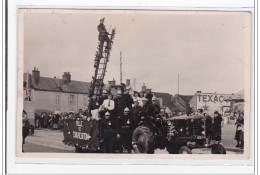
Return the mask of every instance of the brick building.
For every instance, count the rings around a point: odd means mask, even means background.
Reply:
[[[34,68],[32,74],[24,73],[24,110],[29,112],[33,114],[28,114],[29,118],[34,118],[34,114],[35,113],[41,114],[43,112],[50,112],[54,113],[55,111],[64,112],[74,111],[75,112],[80,109],[85,110],[88,104],[88,91],[90,87],[90,83],[86,82],[77,81],[71,80],[71,76],[69,72],[64,72],[61,79],[55,77],[53,78],[45,77],[41,77],[38,69]]]

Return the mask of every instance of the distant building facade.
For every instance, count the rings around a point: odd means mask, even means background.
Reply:
[[[71,76],[69,72],[64,72],[62,79],[56,78],[41,77],[38,69],[34,68],[32,74],[24,73],[24,84],[23,82],[24,90],[24,111],[34,111],[34,113],[42,114],[42,112],[53,113],[56,111],[61,112],[67,112],[72,111],[76,112],[80,109],[84,110],[87,109],[88,103],[88,91],[90,87],[90,83],[86,82],[78,81],[71,80]]]

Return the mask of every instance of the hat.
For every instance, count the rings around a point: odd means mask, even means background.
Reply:
[[[152,97],[152,101],[156,101],[157,100],[156,97]]]
[[[100,21],[104,21],[106,19],[104,17],[100,19]]]
[[[105,116],[110,116],[110,114],[111,113],[107,112],[106,111]]]
[[[214,111],[214,114],[219,114],[218,111]]]
[[[117,94],[123,95],[122,94],[121,90],[120,89],[118,92],[117,90]]]
[[[126,107],[124,110],[124,112],[129,112],[130,111],[129,108]]]

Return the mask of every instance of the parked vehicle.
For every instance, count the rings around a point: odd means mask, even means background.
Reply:
[[[154,121],[152,120],[140,121],[139,126],[137,126],[133,133],[133,148],[136,153],[154,153],[154,149],[162,149],[166,148],[170,154],[192,154],[192,149],[199,148],[205,148],[206,139],[205,130],[204,117],[201,115],[196,115],[192,116],[186,116],[172,117],[165,120],[158,118]],[[219,142],[215,142],[214,144],[210,145],[212,154],[226,154],[226,151],[223,145]]]

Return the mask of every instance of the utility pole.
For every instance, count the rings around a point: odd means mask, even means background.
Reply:
[[[136,89],[136,79],[134,77],[133,88],[135,92]]]
[[[179,99],[179,73],[178,75],[178,101]]]
[[[122,84],[122,52],[120,50],[120,84]]]

